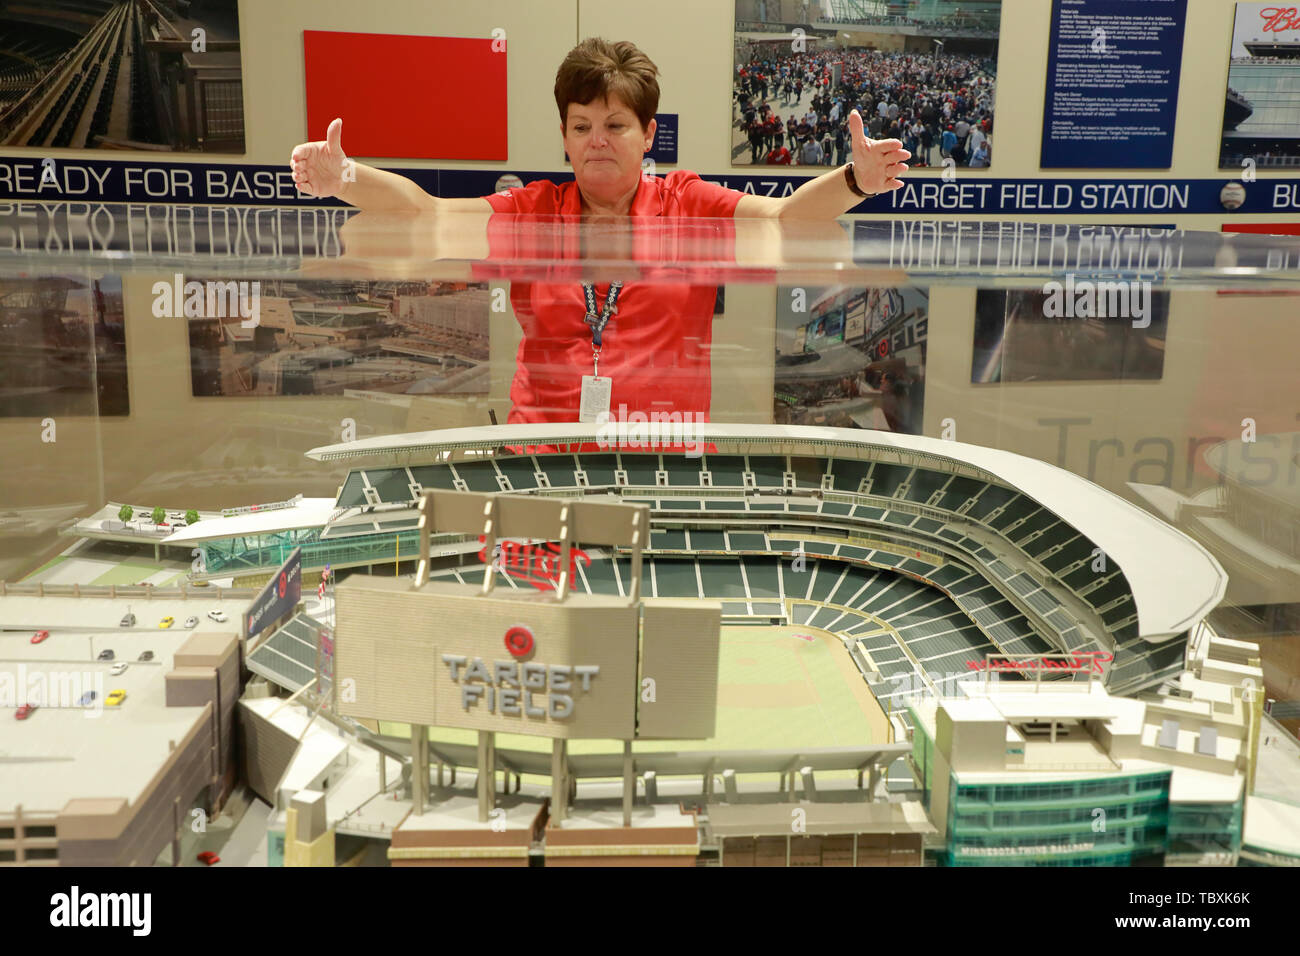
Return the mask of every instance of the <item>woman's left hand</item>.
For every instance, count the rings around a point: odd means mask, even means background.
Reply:
[[[902,188],[903,184],[898,177],[908,169],[904,161],[913,155],[902,147],[902,142],[896,139],[872,140],[865,135],[863,120],[858,110],[854,108],[849,117],[849,128],[855,177],[860,188],[867,193],[880,193]]]

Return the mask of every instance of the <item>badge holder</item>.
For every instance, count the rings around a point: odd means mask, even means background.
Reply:
[[[608,421],[612,396],[612,378],[599,376],[599,360],[601,352],[601,335],[610,318],[617,311],[616,304],[622,282],[613,282],[604,309],[597,315],[594,287],[587,283],[583,283],[588,308],[586,320],[592,329],[593,335],[592,353],[593,357],[593,375],[582,375],[579,415],[579,423],[603,423]]]

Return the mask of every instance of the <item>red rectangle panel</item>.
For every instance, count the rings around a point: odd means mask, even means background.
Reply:
[[[492,39],[391,35],[304,30],[307,118],[306,140],[323,140],[330,120],[343,117],[343,149],[355,157],[507,160],[507,129],[506,50],[494,51]]]
[[[1300,223],[1226,223],[1221,226],[1222,233],[1246,233],[1282,236],[1300,236]],[[1277,289],[1263,290],[1230,290],[1220,289],[1215,291],[1219,295],[1295,296],[1300,294],[1294,291]]]
[[[1300,236],[1300,223],[1226,223],[1221,226],[1222,232],[1263,234],[1272,235],[1295,235]]]

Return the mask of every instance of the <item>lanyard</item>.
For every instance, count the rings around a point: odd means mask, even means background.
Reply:
[[[592,330],[593,364],[594,374],[598,376],[598,362],[602,345],[602,333],[609,321],[617,312],[617,302],[623,283],[619,281],[612,281],[603,307],[598,314],[594,284],[582,282],[586,303],[586,312],[584,320]]]

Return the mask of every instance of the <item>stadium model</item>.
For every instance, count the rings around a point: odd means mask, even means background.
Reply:
[[[1293,864],[1300,860],[1300,812],[1252,793],[1262,718],[1258,648],[1219,637],[1205,621],[1228,583],[1223,569],[1199,543],[1100,487],[1054,466],[996,449],[883,432],[790,426],[643,424],[612,433],[602,425],[509,425],[380,436],[312,449],[308,458],[349,468],[335,499],[301,499],[202,517],[156,544],[199,554],[192,579],[219,585],[239,624],[193,635],[174,650],[173,669],[137,693],[156,697],[188,745],[163,765],[123,768],[148,785],[136,799],[106,800],[126,788],[104,767],[91,785],[76,773],[52,777],[16,816],[15,846],[64,862],[149,862],[182,853],[169,801],[219,809],[242,782],[271,806],[269,862],[294,865],[347,859],[397,865],[670,865]],[[7,588],[5,600],[58,625],[71,599]],[[235,702],[240,648],[253,679]],[[245,743],[238,758],[229,744],[237,720]],[[177,620],[195,592],[181,592]]]
[[[885,701],[899,674],[914,678],[908,689],[938,689],[989,654],[1112,653],[1104,684],[1115,694],[1154,688],[1180,671],[1191,632],[1223,597],[1227,577],[1208,551],[1164,523],[1082,478],[1044,463],[995,449],[891,433],[789,426],[699,425],[685,443],[667,427],[646,425],[642,446],[603,447],[601,426],[504,426],[373,438],[311,450],[309,458],[353,465],[320,540],[340,542],[366,537],[415,525],[415,489],[615,496],[652,507],[653,523],[641,588],[648,595],[722,600],[724,617],[810,625],[855,638],[874,695]],[[616,555],[601,552],[574,582],[589,593],[625,593],[629,583]],[[867,643],[858,636],[883,630],[890,638]],[[451,565],[433,574],[462,578]],[[511,448],[549,453],[512,455]],[[798,572],[786,566],[802,556]]]

